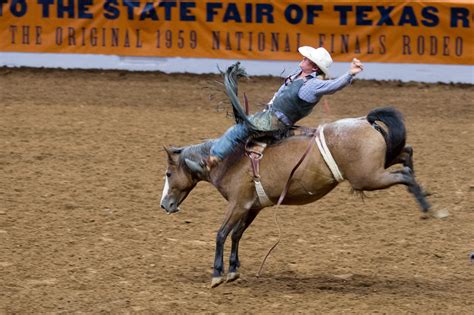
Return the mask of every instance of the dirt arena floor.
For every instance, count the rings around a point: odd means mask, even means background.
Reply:
[[[472,314],[474,303],[474,265],[468,258],[474,250],[474,90],[473,86],[361,81],[327,99],[330,111],[325,111],[322,102],[302,124],[314,126],[325,121],[366,115],[371,108],[391,104],[404,112],[408,130],[408,141],[413,147],[418,180],[430,194],[429,199],[435,209],[450,216],[422,221],[415,201],[403,186],[368,193],[365,200],[352,194],[348,183],[343,183],[316,204],[284,207],[278,211],[282,229],[282,241],[267,261],[261,278],[255,277],[263,257],[278,237],[271,207],[263,211],[246,233],[241,243],[241,280],[209,289],[216,232],[223,218],[226,202],[210,184],[200,183],[182,205],[182,212],[167,216],[159,206],[166,162],[163,145],[188,145],[219,136],[233,123],[226,113],[230,108],[221,92],[220,77],[179,74],[13,69],[2,68],[0,72],[0,314],[77,313],[216,313],[407,314]],[[269,99],[281,82],[280,78],[254,77],[241,82],[241,92],[246,91],[254,111]]]

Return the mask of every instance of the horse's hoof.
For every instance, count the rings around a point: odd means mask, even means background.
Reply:
[[[420,217],[421,220],[427,220],[431,218],[431,214],[426,212],[423,212]]]
[[[223,277],[213,277],[211,281],[211,288],[214,288],[218,286],[222,283],[224,282],[224,281]]]
[[[231,282],[236,280],[240,277],[240,273],[236,272],[230,272],[232,273],[228,273],[226,282]]]

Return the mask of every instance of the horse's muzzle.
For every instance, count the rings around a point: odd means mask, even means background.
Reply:
[[[170,214],[178,212],[180,210],[177,203],[174,199],[173,197],[173,200],[166,199],[161,202],[161,208],[164,209],[167,214]]]

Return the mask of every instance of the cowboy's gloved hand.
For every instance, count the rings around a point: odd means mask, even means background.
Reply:
[[[352,61],[350,68],[350,73],[353,75],[355,75],[362,71],[363,71],[363,67],[364,67],[362,63],[358,59],[354,58]]]

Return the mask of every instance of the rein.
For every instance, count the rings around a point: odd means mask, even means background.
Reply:
[[[274,221],[277,226],[278,230],[278,239],[274,244],[268,251],[264,258],[256,275],[258,277],[260,277],[261,272],[266,261],[266,260],[275,247],[278,245],[281,240],[281,229],[279,223],[277,219],[277,211],[286,196],[287,192],[288,192],[291,180],[294,174],[298,168],[302,163],[310,151],[313,146],[313,141],[315,141],[317,136],[317,131],[311,138],[307,147],[304,153],[298,162],[293,168],[288,179],[280,196],[276,205],[274,213]]]
[[[308,145],[304,153],[298,162],[294,167],[292,170],[288,179],[281,194],[277,203],[277,206],[281,205],[289,189],[290,183],[291,180],[295,172],[304,160],[313,146],[313,142],[315,139],[317,135],[316,131],[315,133],[311,138],[311,140]]]

